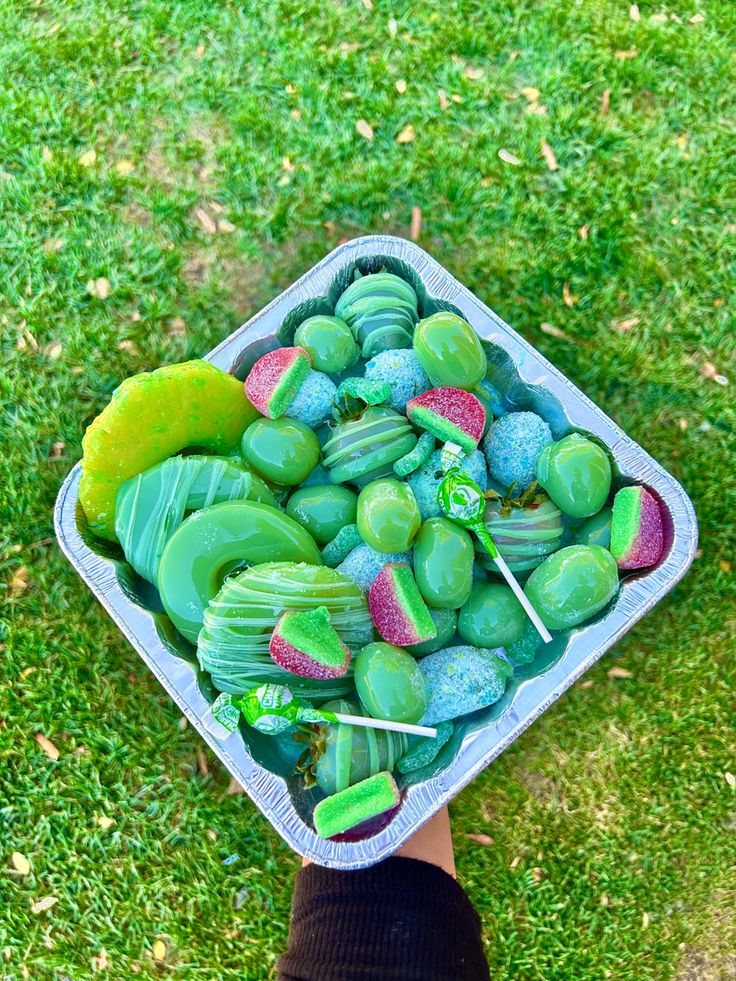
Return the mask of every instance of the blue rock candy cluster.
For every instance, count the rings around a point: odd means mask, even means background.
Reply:
[[[390,406],[397,411],[404,413],[408,400],[422,393],[432,386],[413,349],[397,349],[381,352],[366,363],[365,377],[372,380],[389,382],[391,386]]]
[[[298,420],[311,428],[316,429],[331,417],[332,406],[337,390],[336,386],[329,376],[321,372],[310,369],[298,392],[286,411],[286,416]]]
[[[440,516],[442,512],[437,499],[438,490],[444,476],[440,469],[441,450],[436,450],[424,466],[409,476],[407,480],[416,498],[423,522],[432,517]],[[470,477],[485,491],[488,487],[488,478],[485,459],[481,451],[476,450],[465,459],[462,464],[462,471]]]
[[[427,707],[419,724],[432,725],[457,718],[488,706],[499,700],[504,692],[507,680],[514,670],[507,660],[498,654],[502,651],[480,649],[469,646],[458,646],[443,649],[422,659],[418,663],[426,683],[429,696]]]
[[[336,569],[351,579],[364,593],[368,592],[373,581],[384,566],[390,563],[406,563],[411,565],[412,561],[411,552],[381,553],[366,544],[362,544],[353,549],[344,561]]]
[[[506,414],[493,423],[483,442],[483,448],[485,452],[491,476],[504,491],[516,482],[515,493],[519,493],[528,487],[536,478],[536,462],[543,448],[553,440],[549,425],[539,416],[531,412],[515,412]]]

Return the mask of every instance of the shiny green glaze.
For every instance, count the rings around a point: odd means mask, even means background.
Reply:
[[[305,479],[316,465],[319,459],[319,445],[317,437],[309,427],[293,419],[282,417],[274,420],[262,418],[250,425],[243,435],[241,449],[246,462],[261,476],[276,483],[295,486]]]
[[[336,316],[318,315],[309,318],[303,322],[295,332],[294,344],[307,350],[311,358],[314,369],[328,373],[340,373],[355,363],[360,354],[348,324]]]
[[[286,507],[286,513],[308,530],[317,542],[323,545],[332,541],[341,529],[347,525],[355,523],[358,498],[356,493],[347,488],[330,484],[325,485],[313,485],[299,489],[290,498]]]
[[[611,553],[599,546],[573,545],[562,549],[545,560],[531,575],[525,587],[525,593],[548,629],[552,630],[569,628],[584,622],[604,607],[617,594],[619,586],[617,564]]]
[[[389,478],[374,481],[363,488],[358,499],[357,514],[357,525],[362,538],[369,545],[381,553],[400,552],[408,550],[420,527],[421,519],[418,505],[409,485]]]
[[[350,482],[360,487],[377,478],[393,474],[393,462],[415,448],[417,437],[406,417],[385,406],[370,406],[359,417],[337,424],[323,447],[323,464],[328,469],[332,483]]]
[[[526,621],[526,613],[508,585],[501,583],[478,582],[473,585],[470,597],[460,610],[458,621],[458,632],[465,642],[480,648],[504,647],[518,639],[522,632]]]
[[[485,377],[487,361],[478,335],[468,323],[453,313],[439,312],[419,322],[414,333],[413,346],[420,363],[435,387],[449,386],[467,390],[471,390]]]
[[[472,585],[474,550],[473,542],[468,531],[443,517],[434,517],[423,523],[417,536],[414,549],[414,573],[420,592],[427,603],[432,607],[457,609],[468,599]]]
[[[611,519],[612,513],[611,508],[605,508],[586,520],[578,529],[575,535],[575,539],[578,544],[589,545],[598,545],[609,550],[611,539]]]
[[[511,572],[518,578],[524,578],[548,556],[559,548],[562,541],[563,529],[560,509],[549,499],[544,499],[541,503],[524,508],[508,507],[500,500],[489,500],[484,515],[484,523]],[[489,569],[495,569],[495,563],[485,551],[479,554],[480,564]]]
[[[457,625],[457,615],[454,609],[442,608],[438,609],[429,609],[430,615],[435,625],[437,632],[436,636],[429,640],[406,647],[407,651],[414,657],[422,657],[448,646],[456,631]]]
[[[401,648],[382,642],[366,645],[354,661],[355,685],[362,704],[371,717],[393,721],[414,723],[423,715],[427,702],[424,679],[414,658]]]
[[[537,480],[561,511],[570,516],[580,518],[593,515],[603,507],[610,491],[611,483],[611,465],[607,454],[599,445],[579,434],[572,434],[557,442],[549,444],[542,450],[537,462]]]
[[[291,561],[322,565],[322,558],[315,541],[307,531],[285,514],[267,505],[248,501],[234,501],[214,505],[196,512],[184,521],[170,539],[163,553],[158,572],[158,585],[164,607],[175,626],[188,640],[195,642],[202,625],[204,609],[220,588],[226,574],[239,564],[254,565],[271,561]]]

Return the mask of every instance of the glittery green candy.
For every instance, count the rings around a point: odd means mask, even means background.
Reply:
[[[414,449],[398,460],[394,462],[393,467],[395,473],[401,477],[405,477],[412,473],[424,465],[428,461],[434,450],[435,444],[434,437],[429,433],[424,432],[420,437]]]
[[[339,298],[335,308],[335,314],[347,322],[364,358],[369,359],[386,350],[406,348],[411,346],[414,329],[418,316],[418,301],[415,291],[406,281],[390,273],[382,272],[363,276],[356,271],[356,279]]]
[[[396,767],[400,773],[405,774],[421,769],[434,761],[454,733],[454,723],[450,721],[445,721],[436,726],[437,734],[435,738],[417,737],[409,737],[410,748],[398,762]]]
[[[324,547],[322,554],[325,564],[331,568],[335,568],[348,557],[352,550],[363,542],[357,524],[349,524],[342,528],[331,542]]]
[[[320,837],[329,838],[344,832],[370,818],[375,817],[393,808],[399,803],[400,795],[397,785],[389,772],[383,771],[319,802],[315,807],[313,815],[314,827]]]

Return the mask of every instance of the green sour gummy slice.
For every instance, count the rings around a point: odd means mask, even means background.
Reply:
[[[348,830],[356,825],[385,812],[398,804],[400,797],[398,788],[391,774],[385,770],[319,802],[315,807],[313,817],[315,829],[320,837],[329,838]]]

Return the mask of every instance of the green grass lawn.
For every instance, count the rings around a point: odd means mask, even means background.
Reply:
[[[574,981],[708,981],[736,977],[736,762],[734,748],[736,510],[734,113],[736,7],[721,0],[640,2],[638,14],[623,0],[427,0],[422,4],[376,0],[273,0],[248,14],[225,2],[7,2],[0,9],[0,94],[1,541],[3,681],[0,691],[0,977],[52,979],[102,977],[269,978],[285,941],[296,859],[244,795],[228,793],[229,780],[59,553],[52,536],[52,508],[60,482],[79,455],[82,432],[124,376],[204,353],[346,236],[382,231],[408,236],[413,206],[422,208],[420,243],[533,343],[685,485],[700,515],[701,553],[683,584],[462,794],[452,809],[460,879],[481,914],[493,977]],[[7,867],[16,850],[31,862],[26,877]],[[39,732],[59,749],[54,761],[34,737]],[[372,141],[355,131],[360,119],[372,126]],[[632,677],[609,678],[614,662]]]

